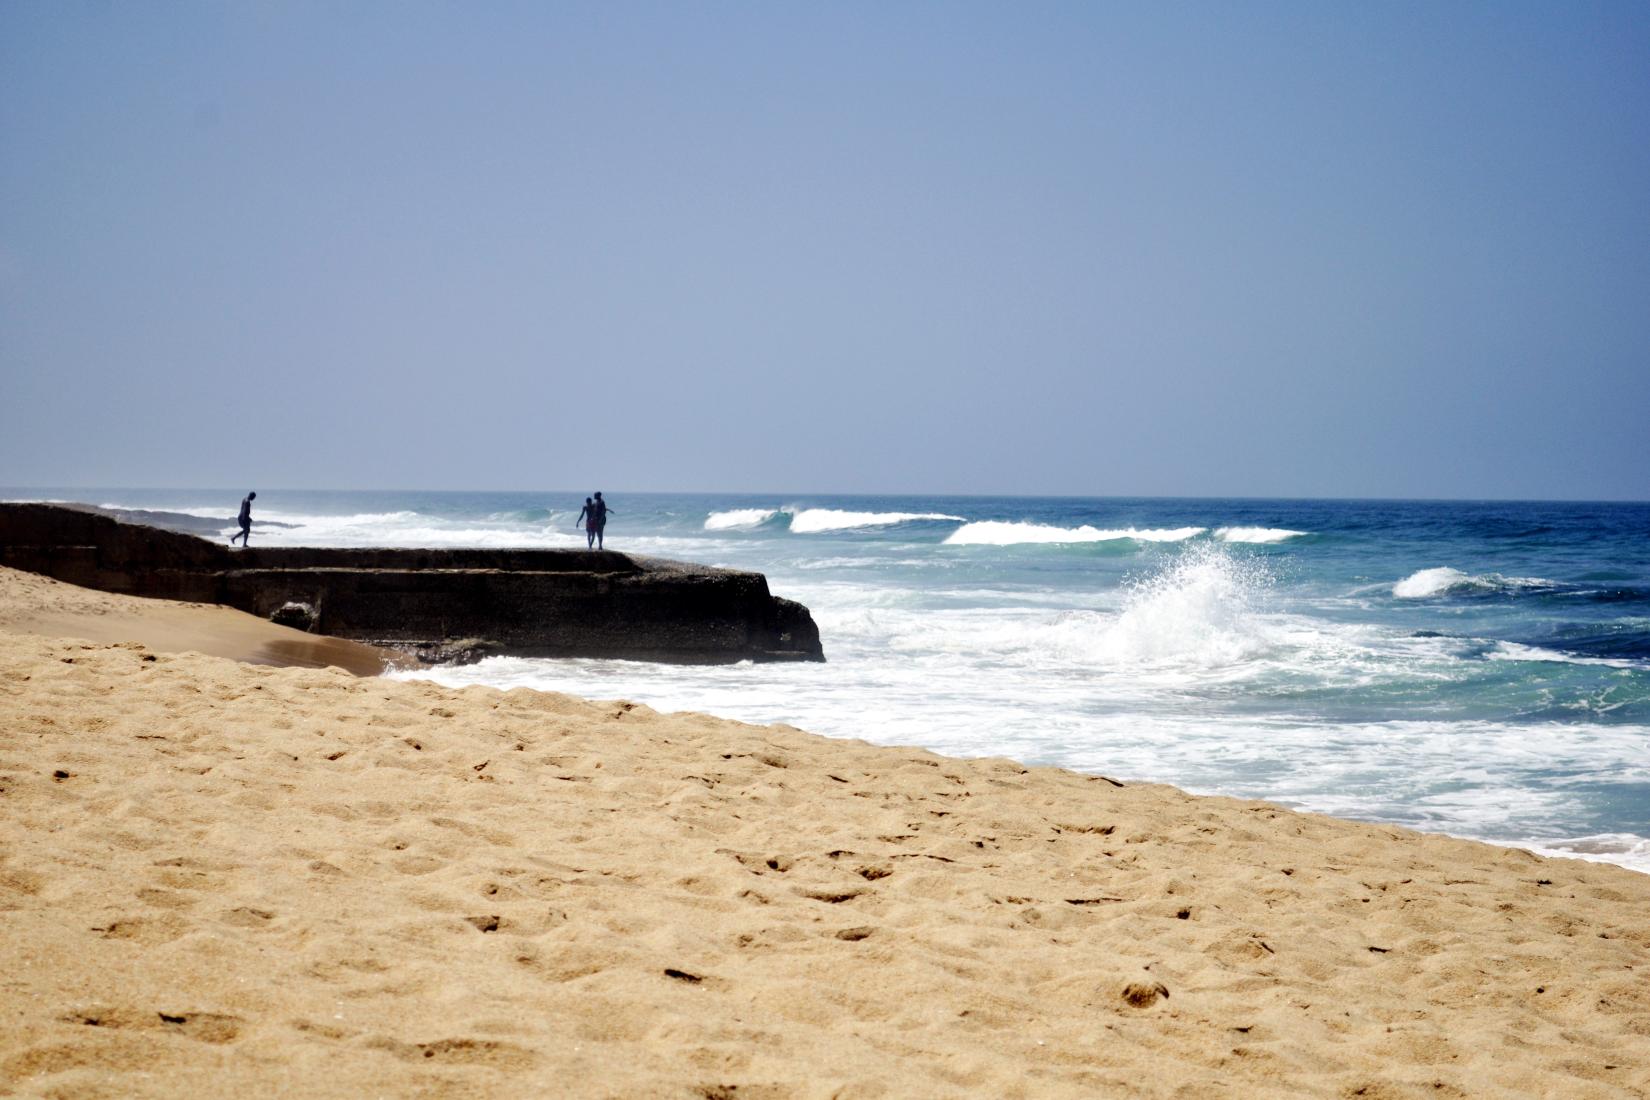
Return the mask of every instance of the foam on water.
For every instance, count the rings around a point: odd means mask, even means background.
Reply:
[[[1471,575],[1451,567],[1436,567],[1418,571],[1395,583],[1392,588],[1392,596],[1404,599],[1430,598],[1455,593],[1506,593],[1535,590],[1553,590],[1561,587],[1554,582],[1540,578],[1502,576],[1497,573]]]
[[[1499,640],[1486,656],[1491,660],[1510,661],[1531,661],[1609,667],[1621,669],[1644,669],[1648,663],[1642,660],[1578,656],[1540,647]]]
[[[950,545],[981,545],[1004,546],[1031,544],[1071,544],[1131,540],[1137,542],[1180,542],[1206,532],[1206,527],[1184,527],[1168,529],[1098,529],[1089,525],[1067,528],[1022,521],[979,521],[966,523],[943,541]]]
[[[809,586],[797,593],[813,608],[823,634],[832,639],[834,660],[880,663],[889,659],[925,664],[938,676],[980,676],[989,682],[1011,668],[1028,677],[1060,676],[1095,685],[1094,677],[1153,677],[1157,683],[1191,682],[1203,674],[1248,676],[1247,660],[1282,644],[1300,644],[1304,634],[1262,608],[1271,582],[1264,563],[1239,559],[1212,543],[1179,556],[1136,578],[1121,595],[1092,607],[1064,607],[1006,592],[965,591],[941,604],[941,593],[928,593],[916,604],[899,592],[845,583]],[[1140,680],[1117,680],[1126,691]]]
[[[712,512],[705,520],[703,526],[705,530],[730,530],[757,527],[781,515],[780,509],[745,508]]]
[[[554,522],[571,522],[576,518],[577,512],[561,512],[549,508],[539,507],[490,513],[487,518],[491,522],[518,524],[540,524]]]
[[[1422,598],[1440,595],[1470,580],[1465,572],[1449,567],[1438,567],[1418,571],[1394,584],[1392,588],[1392,595],[1397,598],[1409,599]]]
[[[1205,667],[1240,662],[1268,648],[1275,640],[1256,611],[1259,598],[1270,585],[1270,576],[1259,562],[1242,562],[1211,546],[1192,549],[1160,572],[1131,582],[1122,612],[1108,630],[1101,651],[1111,662],[1188,662]]]
[[[1529,840],[1516,846],[1529,848],[1542,855],[1616,864],[1650,875],[1650,839],[1630,834],[1610,833],[1558,840],[1547,838]]]
[[[1219,527],[1214,532],[1215,537],[1228,543],[1272,544],[1307,535],[1309,532],[1280,528],[1240,527]]]
[[[890,526],[919,521],[933,521],[966,522],[963,517],[941,513],[875,512],[852,511],[824,508],[807,508],[794,512],[790,522],[790,530],[794,533],[818,533],[874,527]]]

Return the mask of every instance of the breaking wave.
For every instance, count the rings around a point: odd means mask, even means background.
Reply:
[[[493,513],[487,518],[492,522],[509,523],[541,524],[556,521],[558,517],[571,519],[571,516],[546,507],[537,507]]]
[[[1492,660],[1546,662],[1634,669],[1643,667],[1644,661],[1625,658],[1595,657],[1562,652],[1544,647],[1500,640],[1486,656]]]
[[[1428,598],[1452,594],[1480,594],[1511,593],[1523,591],[1551,591],[1560,587],[1554,582],[1538,578],[1507,577],[1496,573],[1472,575],[1450,567],[1437,567],[1418,571],[1392,585],[1392,596],[1402,599]]]
[[[790,530],[794,533],[815,533],[871,527],[889,526],[918,521],[935,521],[966,522],[963,517],[939,513],[869,512],[846,511],[834,509],[810,508],[798,511],[791,517]]]
[[[967,523],[943,540],[948,545],[980,545],[1067,544],[1132,540],[1138,542],[1180,542],[1206,532],[1206,527],[1185,527],[1169,529],[1098,529],[1089,525],[1071,528],[1016,521],[981,521]]]
[[[705,531],[749,530],[784,523],[792,533],[811,534],[921,522],[952,522],[962,524],[943,541],[951,545],[989,545],[1072,544],[1121,541],[1144,543],[1173,543],[1207,534],[1225,543],[1274,544],[1311,534],[1303,530],[1250,526],[1151,528],[1098,528],[1091,525],[1063,527],[1026,521],[969,521],[966,517],[942,513],[866,512],[821,508],[776,507],[772,508],[743,508],[711,512],[702,523]]]
[[[782,514],[780,509],[747,508],[713,512],[705,519],[703,526],[705,530],[734,530],[758,527]]]
[[[864,625],[868,644],[889,645],[921,661],[935,650],[978,660],[983,656],[1027,669],[1050,671],[1056,667],[1077,675],[1119,669],[1177,673],[1229,668],[1284,644],[1283,631],[1262,612],[1261,602],[1272,581],[1261,562],[1236,558],[1215,543],[1205,543],[1157,571],[1131,582],[1120,610],[1074,609],[1057,612],[941,615],[901,618],[894,629],[883,619]]]
[[[1217,528],[1214,532],[1215,537],[1228,543],[1272,544],[1307,535],[1309,532],[1288,529],[1235,526]]]
[[[710,531],[752,529],[787,518],[791,533],[812,534],[866,528],[891,526],[914,522],[966,522],[964,517],[940,513],[876,512],[851,511],[825,508],[804,508],[783,507],[774,509],[750,508],[711,512],[704,522],[703,528]]]

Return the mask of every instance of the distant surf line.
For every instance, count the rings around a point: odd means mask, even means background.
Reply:
[[[1045,544],[1064,545],[1128,540],[1141,543],[1173,543],[1208,534],[1221,542],[1266,545],[1306,536],[1309,532],[1283,528],[1248,526],[1186,526],[1175,528],[1097,528],[1091,525],[1067,527],[1016,520],[974,520],[946,513],[872,512],[784,506],[769,508],[745,508],[711,512],[702,524],[706,531],[733,531],[785,526],[795,534],[813,534],[902,525],[917,522],[960,524],[942,542],[947,545],[1003,546]]]

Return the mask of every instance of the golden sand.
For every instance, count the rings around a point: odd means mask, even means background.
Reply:
[[[1622,1097],[1650,1095],[1650,875],[1463,841],[999,760],[969,760],[554,694],[441,687],[16,632],[20,601],[101,599],[17,573],[0,573],[11,631],[0,633],[0,1096],[607,1096],[754,1097],[1105,1096]]]
[[[190,651],[261,664],[318,668],[337,666],[360,675],[376,676],[399,659],[397,654],[358,642],[310,634],[218,605],[157,600],[89,590],[0,566],[0,630],[106,642],[138,642],[158,651]]]

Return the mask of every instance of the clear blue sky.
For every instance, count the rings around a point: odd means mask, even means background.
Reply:
[[[615,489],[1449,497],[1650,498],[1650,4],[1622,3],[863,3],[0,3],[0,485],[525,488],[602,484]]]

